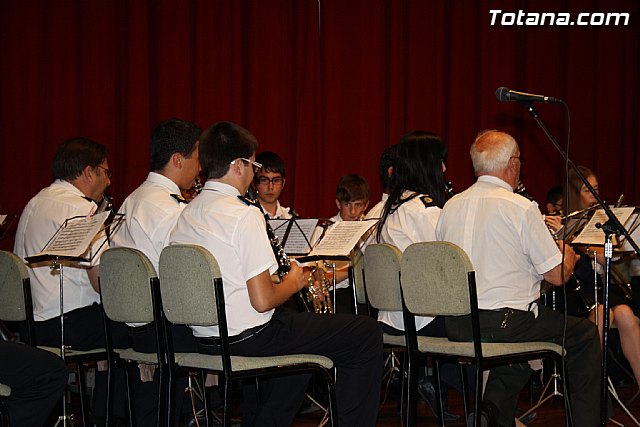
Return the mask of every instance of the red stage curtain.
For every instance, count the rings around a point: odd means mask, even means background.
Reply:
[[[379,153],[406,132],[417,128],[439,133],[449,145],[448,174],[458,192],[474,182],[467,150],[476,133],[483,128],[500,128],[511,132],[521,144],[524,159],[523,180],[530,193],[541,203],[549,186],[562,182],[563,161],[520,104],[496,102],[494,91],[500,86],[562,98],[571,106],[571,159],[597,171],[604,198],[614,201],[623,192],[631,204],[640,201],[638,182],[640,39],[640,3],[635,0],[594,1],[574,0],[505,1],[415,0],[0,0],[0,213],[20,213],[27,200],[51,181],[50,163],[57,144],[68,138],[83,135],[108,145],[114,176],[111,190],[117,206],[147,175],[149,132],[158,121],[174,116],[192,120],[204,128],[219,120],[232,120],[250,129],[260,141],[260,149],[280,152],[289,171],[283,201],[307,216],[331,216],[334,212],[334,191],[339,175],[352,172],[364,174],[372,186],[372,203],[378,200],[381,190],[377,175]],[[631,16],[628,26],[491,26],[490,8],[511,12],[583,12],[626,12]],[[568,128],[565,112],[557,105],[539,105],[538,111],[564,146]]]

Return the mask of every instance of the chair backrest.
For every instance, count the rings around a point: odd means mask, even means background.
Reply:
[[[354,286],[354,290],[356,298],[356,302],[359,304],[367,304],[367,298],[364,285],[364,279],[363,275],[364,269],[364,256],[360,250],[356,250],[351,262],[352,262],[353,274]]]
[[[30,307],[31,301],[25,301],[25,285],[29,285],[29,276],[27,268],[22,260],[17,256],[11,252],[5,251],[0,251],[0,320],[9,321],[24,321],[33,316],[27,311]]]
[[[466,253],[457,245],[447,242],[421,242],[410,245],[404,252],[401,263],[401,283],[405,304],[408,310],[414,314],[434,316],[439,315],[465,315],[471,313],[469,284],[468,279],[469,273],[473,274],[473,266]]]
[[[364,276],[367,295],[372,306],[378,310],[393,311],[402,311],[402,302],[400,286],[400,265],[402,257],[402,252],[395,246],[388,244],[372,244],[366,247],[364,265]]]
[[[218,320],[214,280],[221,277],[219,266],[213,255],[205,248],[195,245],[178,244],[165,247],[161,253],[159,265],[160,286],[164,311],[167,318],[171,323],[203,326],[217,326]]]
[[[102,254],[100,262],[100,283],[102,303],[106,314],[113,321],[133,323],[146,323],[154,320],[153,309],[153,303],[150,282],[158,278],[155,269],[145,254],[136,249],[119,247],[117,248],[110,248]]]
[[[11,396],[11,388],[7,385],[0,383],[0,397],[7,397]]]

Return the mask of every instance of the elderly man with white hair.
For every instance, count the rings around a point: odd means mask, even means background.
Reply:
[[[470,152],[477,180],[470,188],[452,198],[443,208],[436,230],[436,239],[454,243],[464,249],[472,261],[476,274],[482,340],[497,342],[545,341],[563,344],[563,315],[537,303],[542,279],[557,286],[570,277],[578,257],[567,244],[563,261],[562,252],[563,242],[554,242],[535,203],[513,192],[519,180],[521,164],[520,150],[514,138],[503,132],[492,130],[480,133],[471,147]],[[599,419],[599,386],[601,353],[597,330],[589,321],[568,316],[565,342],[568,383],[574,423],[577,426],[596,426]],[[515,364],[491,369],[482,402],[482,426],[513,426],[518,393],[528,380],[532,372],[527,364]],[[471,324],[468,316],[447,318],[446,323],[447,334],[451,340],[465,341],[471,338]],[[474,421],[472,414],[467,423]]]

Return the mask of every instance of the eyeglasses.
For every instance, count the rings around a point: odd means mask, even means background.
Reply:
[[[269,178],[265,176],[261,176],[256,179],[256,181],[259,185],[268,186],[270,183],[274,186],[279,186],[283,184],[284,180],[282,177],[277,177]]]
[[[244,161],[253,165],[254,169],[254,171],[262,168],[262,164],[251,160],[246,158],[240,158],[238,159]],[[234,160],[230,162],[231,165],[235,164],[236,160],[239,160],[237,159]]]
[[[519,156],[511,156],[510,158],[514,159],[518,159],[521,163],[523,160],[522,156],[518,155]]]
[[[106,177],[110,179],[112,176],[112,172],[111,170],[99,165],[96,166],[101,169],[105,172]]]

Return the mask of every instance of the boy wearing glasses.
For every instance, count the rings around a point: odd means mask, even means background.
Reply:
[[[289,207],[283,207],[278,200],[285,186],[285,176],[286,172],[283,160],[275,152],[262,152],[256,156],[256,162],[262,164],[262,168],[257,170],[254,179],[254,186],[258,200],[264,212],[271,219],[289,219],[299,216],[295,210]]]
[[[337,370],[336,394],[339,405],[337,409],[340,426],[374,426],[376,421],[381,377],[382,333],[376,322],[369,317],[348,315],[320,316],[310,313],[294,313],[280,306],[308,283],[309,274],[294,262],[290,270],[277,285],[270,276],[277,271],[278,265],[266,232],[264,216],[257,208],[246,204],[239,196],[244,195],[254,180],[254,154],[258,146],[257,139],[247,130],[231,122],[219,122],[206,129],[200,137],[200,162],[207,177],[202,193],[183,210],[170,237],[170,243],[197,244],[209,250],[216,258],[222,274],[231,354],[246,356],[265,356],[304,353],[324,355],[332,359]],[[256,408],[244,407],[243,425],[290,425],[303,399],[309,375],[292,375],[267,379],[260,388],[261,397]],[[190,326],[198,340],[201,353],[220,354],[218,326]]]

